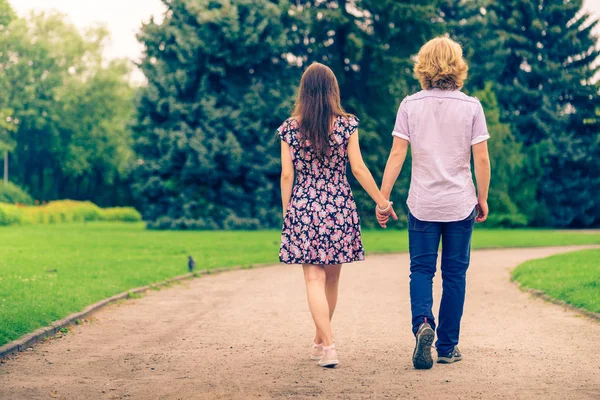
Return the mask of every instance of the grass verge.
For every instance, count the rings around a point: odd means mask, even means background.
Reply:
[[[600,313],[600,249],[591,249],[553,256],[542,259],[529,261],[517,267],[512,273],[512,279],[517,281],[525,288],[538,290],[553,298],[563,301],[570,305],[596,313]]]
[[[127,290],[170,278],[187,272],[187,255],[193,255],[200,270],[236,266],[247,266],[277,262],[280,232],[275,230],[259,231],[147,231],[141,223],[94,222],[85,224],[27,225],[0,228],[0,346],[25,334],[82,309],[88,305]],[[525,247],[589,244],[600,244],[600,233],[586,233],[540,230],[477,230],[474,235],[473,248]],[[363,233],[364,244],[368,254],[408,251],[407,231],[391,230],[368,230]]]

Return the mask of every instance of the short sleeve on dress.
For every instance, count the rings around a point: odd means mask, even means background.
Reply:
[[[408,113],[406,103],[406,99],[404,99],[401,104],[398,111],[394,128],[392,135],[410,142],[410,136],[408,118]]]
[[[480,143],[489,139],[490,137],[487,127],[485,116],[481,103],[477,102],[477,106],[473,120],[472,130],[471,135],[471,145],[474,145]]]
[[[349,139],[352,135],[353,133],[357,131],[359,124],[359,119],[355,116],[348,116],[344,125],[344,135],[345,139]]]
[[[291,130],[290,124],[291,124],[290,120],[286,120],[277,130],[277,133],[281,140],[283,141],[289,145],[291,145]]]

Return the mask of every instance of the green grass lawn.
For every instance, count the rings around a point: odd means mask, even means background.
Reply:
[[[82,309],[92,303],[130,289],[186,273],[188,254],[194,255],[199,269],[278,262],[279,230],[246,232],[236,231],[173,232],[145,230],[142,224],[99,223],[57,225],[17,226],[0,228],[0,345]],[[595,234],[541,230],[487,230],[477,229],[473,241],[474,248],[547,246],[554,245],[600,244],[600,233]],[[398,252],[407,251],[407,232],[397,230],[370,230],[364,232],[364,244],[368,253]]]
[[[521,283],[523,287],[542,291],[553,298],[561,300],[576,307],[582,308],[600,314],[600,249],[592,249],[557,255],[542,259],[529,261],[517,267],[512,274],[513,279]]]

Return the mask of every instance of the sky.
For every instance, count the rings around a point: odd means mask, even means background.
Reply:
[[[81,29],[96,23],[101,23],[106,25],[110,31],[112,38],[106,49],[105,54],[106,58],[126,58],[132,60],[138,60],[142,51],[142,47],[136,39],[136,34],[143,22],[147,22],[153,15],[160,19],[164,10],[164,6],[160,0],[8,0],[19,16],[25,16],[32,11],[56,10],[67,15],[72,22]],[[600,0],[584,0],[584,8],[593,13],[596,18],[600,18]],[[143,76],[139,71],[135,71],[132,77],[132,81],[143,82]],[[600,35],[600,26],[598,30]]]
[[[152,15],[161,18],[165,8],[161,0],[8,0],[19,16],[27,16],[32,10],[36,12],[51,10],[56,10],[67,15],[72,23],[80,29],[84,29],[96,23],[101,23],[107,26],[111,33],[111,40],[108,44],[105,53],[106,58],[126,58],[132,60],[138,60],[142,52],[142,45],[136,40],[136,35],[144,22],[148,22]],[[144,78],[139,70],[135,70],[132,77],[134,82],[143,82]]]

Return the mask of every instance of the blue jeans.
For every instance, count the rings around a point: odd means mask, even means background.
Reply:
[[[458,343],[460,328],[460,323],[463,312],[466,284],[466,272],[469,267],[471,238],[475,221],[475,210],[466,220],[454,222],[429,222],[419,220],[409,213],[409,247],[411,263],[410,268],[410,290],[413,331],[414,335],[425,320],[436,330],[436,322],[432,312],[433,301],[432,286],[433,278],[435,274],[440,238],[442,243],[442,255],[441,268],[443,289],[439,314],[439,324],[437,328],[437,338],[436,347],[439,354],[449,354]]]

